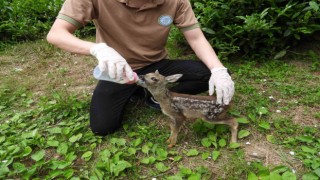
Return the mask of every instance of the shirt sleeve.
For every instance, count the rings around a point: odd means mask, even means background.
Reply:
[[[181,31],[185,31],[200,27],[200,26],[197,20],[193,11],[190,3],[189,0],[179,0],[179,2],[176,14],[174,19],[174,23],[176,27],[178,27]]]
[[[93,0],[66,0],[63,5],[57,17],[58,19],[62,19],[76,26],[77,27],[81,27],[85,25],[92,20],[96,18],[96,13],[94,10],[94,5]]]

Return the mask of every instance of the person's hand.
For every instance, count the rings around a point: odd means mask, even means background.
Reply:
[[[130,82],[135,80],[135,76],[131,68],[127,62],[117,51],[103,43],[98,43],[100,44],[97,44],[91,48],[90,49],[90,54],[94,56],[98,59],[99,63],[98,66],[101,72],[107,71],[109,76],[113,81],[118,83],[124,79],[126,77],[129,81]]]
[[[215,89],[216,90],[217,100],[217,104],[223,104],[228,105],[232,98],[234,94],[234,83],[231,78],[227,71],[227,68],[212,68],[211,71],[211,76],[209,82],[209,94],[210,96],[213,95]]]

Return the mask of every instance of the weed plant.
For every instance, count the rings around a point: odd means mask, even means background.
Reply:
[[[313,0],[291,0],[287,1],[283,0],[272,0],[264,1],[260,0],[244,1],[235,1],[219,0],[215,1],[205,0],[191,0],[196,15],[207,37],[212,45],[218,50],[219,54],[223,57],[230,55],[248,55],[255,58],[267,57],[267,59],[273,58],[277,59],[285,55],[287,49],[295,45],[303,40],[307,37],[312,38],[312,36],[320,31],[320,16],[319,1]]]

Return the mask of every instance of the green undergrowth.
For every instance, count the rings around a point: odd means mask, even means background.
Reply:
[[[24,53],[26,61],[18,61],[24,54],[17,55],[19,46],[1,54],[1,72],[8,72],[1,77],[2,83],[0,87],[0,178],[5,179],[156,179],[268,179],[273,180],[281,179],[286,180],[301,179],[305,180],[320,179],[320,136],[319,131],[320,111],[320,93],[319,54],[310,52],[297,55],[288,56],[286,60],[252,60],[225,61],[225,65],[233,72],[232,76],[235,82],[236,90],[230,115],[236,117],[239,123],[238,143],[229,143],[230,137],[230,132],[227,126],[207,124],[199,120],[186,123],[179,135],[177,147],[167,148],[166,140],[169,136],[168,118],[158,111],[146,107],[143,103],[137,104],[130,103],[127,109],[122,128],[118,131],[105,137],[96,136],[90,131],[89,118],[89,110],[91,94],[86,91],[71,91],[72,87],[61,84],[64,88],[42,88],[42,92],[35,91],[31,85],[22,81],[31,81],[28,76],[37,76],[37,72],[22,74],[26,71],[38,71],[34,68],[25,68],[18,75],[25,75],[25,79],[18,78],[8,71],[13,63],[18,62],[24,67],[33,60],[52,65],[51,61],[46,60],[40,50],[37,55]],[[264,143],[269,153],[280,154],[276,159],[267,159],[268,157],[257,159],[248,159],[248,142],[252,145]],[[55,65],[58,69],[63,68],[63,73],[59,70],[50,72],[50,77],[68,78],[72,82],[72,76],[68,76],[72,68]],[[70,57],[40,43],[41,47],[46,49],[46,54],[52,52],[50,58],[57,62]],[[172,51],[171,57],[179,57],[181,52]],[[41,85],[51,87],[54,81],[48,82]],[[10,81],[15,81],[15,86],[11,85]],[[31,42],[30,47],[35,48]],[[73,79],[74,83],[79,80]]]

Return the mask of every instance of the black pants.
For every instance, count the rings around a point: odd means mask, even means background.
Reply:
[[[104,136],[115,131],[121,127],[122,120],[125,107],[133,93],[140,87],[135,84],[121,84],[105,81],[99,81],[93,93],[90,110],[90,125],[93,133]],[[136,73],[139,75],[143,75],[158,70],[160,74],[167,76],[175,74],[183,74],[182,78],[179,79],[178,84],[170,89],[171,91],[189,94],[197,94],[208,90],[208,83],[211,73],[209,69],[200,61],[188,60],[163,60],[158,62],[137,70]]]

